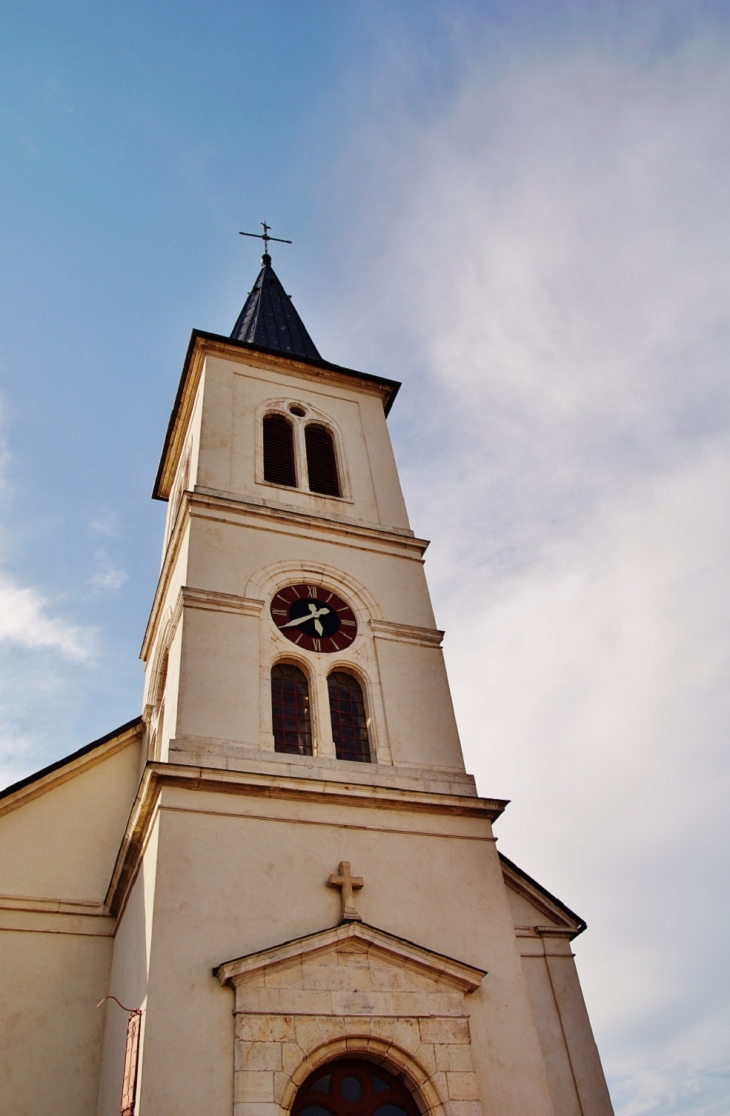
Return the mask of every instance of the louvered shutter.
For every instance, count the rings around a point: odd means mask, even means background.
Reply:
[[[265,415],[263,425],[264,467],[264,479],[273,483],[296,487],[296,475],[294,459],[293,432],[291,424],[284,416],[277,414]]]
[[[305,438],[309,483],[309,491],[332,496],[340,496],[341,492],[338,475],[334,445],[332,436],[325,426],[317,424],[308,424],[305,430]]]

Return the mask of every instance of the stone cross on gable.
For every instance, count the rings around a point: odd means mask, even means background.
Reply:
[[[360,877],[352,877],[351,872],[351,866],[349,861],[343,861],[339,863],[338,874],[331,874],[327,882],[329,887],[339,888],[341,892],[342,910],[341,921],[362,921],[362,917],[354,907],[353,898],[353,891],[361,889],[364,885],[364,879]]]

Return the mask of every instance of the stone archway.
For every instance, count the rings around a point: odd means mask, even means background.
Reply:
[[[300,1116],[308,1105],[298,1102],[312,1095],[307,1090],[329,1072],[329,1066],[339,1066],[353,1061],[370,1066],[375,1076],[386,1075],[383,1080],[397,1080],[400,1089],[410,1098],[410,1107],[406,1104],[395,1105],[405,1110],[407,1116],[446,1116],[446,1110],[433,1080],[433,1076],[414,1055],[390,1040],[371,1034],[359,1034],[351,1032],[347,1037],[336,1038],[315,1048],[293,1069],[279,1099],[281,1110],[295,1116],[295,1111]],[[356,1116],[345,1107],[336,1112],[321,1105],[329,1116]],[[394,1111],[380,1116],[399,1116]]]

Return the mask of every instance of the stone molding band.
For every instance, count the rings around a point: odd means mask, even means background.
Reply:
[[[116,916],[124,907],[152,826],[164,786],[241,796],[301,801],[316,804],[357,805],[382,809],[476,818],[494,821],[504,811],[506,801],[369,786],[351,785],[298,777],[277,777],[181,764],[150,762],[146,768],[129,819],[105,899],[105,907]]]
[[[185,607],[196,608],[204,610],[231,613],[257,618],[263,610],[265,602],[261,600],[209,590],[198,589],[184,585],[179,592]]]
[[[375,619],[371,619],[369,623],[375,637],[381,639],[407,643],[440,649],[445,632],[435,629],[427,628]]]

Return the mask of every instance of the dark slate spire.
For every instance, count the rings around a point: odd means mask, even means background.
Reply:
[[[290,299],[272,268],[270,255],[266,252],[261,258],[262,268],[237,320],[231,335],[232,340],[251,343],[266,348],[297,356],[318,360],[322,359]]]

